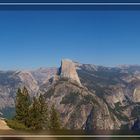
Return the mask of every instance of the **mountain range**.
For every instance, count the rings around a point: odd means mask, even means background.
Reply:
[[[2,116],[8,118],[14,116],[14,102],[16,94],[17,89],[24,86],[28,89],[31,97],[36,96],[43,94],[50,106],[54,104],[57,109],[60,113],[62,123],[64,128],[71,129],[81,129],[92,130],[101,129],[105,130],[124,129],[133,129],[140,123],[139,119],[140,111],[140,65],[122,65],[115,67],[109,67],[99,66],[91,64],[81,64],[68,59],[62,59],[60,68],[40,68],[36,70],[12,71],[0,71],[0,111]]]

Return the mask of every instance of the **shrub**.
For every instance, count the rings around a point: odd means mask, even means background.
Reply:
[[[29,130],[29,128],[27,128],[24,124],[19,122],[16,120],[6,120],[8,126],[13,129],[18,130]]]

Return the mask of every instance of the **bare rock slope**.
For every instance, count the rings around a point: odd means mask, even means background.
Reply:
[[[61,117],[61,124],[62,124],[64,128],[71,129],[79,129],[96,130],[100,129],[105,130],[115,129],[119,129],[121,124],[119,122],[112,112],[111,115],[107,106],[104,101],[96,96],[95,93],[92,93],[85,88],[78,85],[75,81],[71,80],[68,80],[60,78],[56,83],[54,83],[44,95],[45,96],[48,103],[50,105],[54,104],[57,109],[60,113]],[[42,88],[42,92],[44,92],[43,90]]]
[[[11,130],[11,129],[4,120],[5,119],[1,119],[0,117],[0,130]]]

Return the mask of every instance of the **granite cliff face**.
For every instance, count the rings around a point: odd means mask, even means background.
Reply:
[[[81,84],[81,83],[79,79],[78,75],[76,71],[75,63],[71,60],[67,59],[63,59],[61,63],[60,74],[61,77],[63,77],[71,79],[78,83],[80,86]]]
[[[31,73],[32,72],[26,71],[22,71],[17,74],[17,75],[19,78],[21,82],[22,83],[18,86],[20,87],[24,86],[28,88],[26,89],[28,89],[31,96],[35,96],[39,88],[37,81],[35,79]]]

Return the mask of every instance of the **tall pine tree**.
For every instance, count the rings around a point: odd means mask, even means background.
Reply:
[[[41,111],[40,104],[39,100],[35,97],[33,98],[33,102],[29,110],[30,117],[29,115],[30,125],[31,129],[35,130],[39,130],[40,129],[41,130],[42,129],[41,116],[40,109]]]
[[[16,104],[16,117],[15,115],[16,120],[18,120],[20,122],[25,124],[26,126],[28,123],[28,118],[29,114],[28,114],[30,103],[30,99],[28,91],[25,86],[22,91],[20,88],[19,88],[17,92],[16,101],[15,106]]]
[[[39,96],[40,108],[40,113],[41,115],[40,122],[42,126],[42,129],[48,129],[49,127],[49,117],[48,108],[48,104],[47,104],[45,99],[43,95],[41,95]]]
[[[21,105],[22,99],[22,95],[23,97],[21,89],[19,87],[16,94],[16,99],[15,104],[16,114],[15,118],[20,121],[23,119],[23,113],[21,109],[23,108],[22,103]]]
[[[50,111],[50,129],[55,130],[60,129],[60,118],[58,113],[56,109],[55,108],[54,104],[53,104]]]

